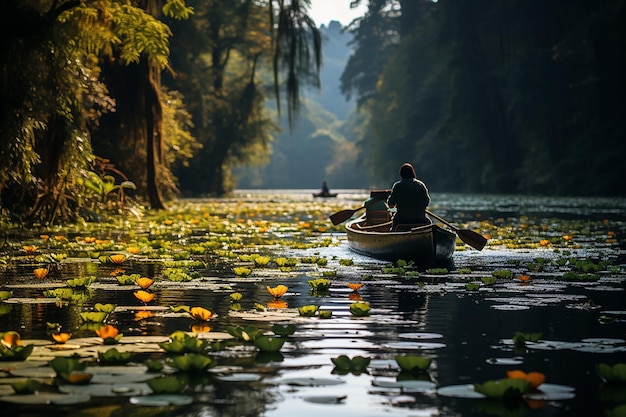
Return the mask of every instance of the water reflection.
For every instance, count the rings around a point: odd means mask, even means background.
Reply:
[[[626,277],[622,264],[614,272],[603,271],[598,282],[555,282],[556,272],[534,271],[528,284],[509,279],[468,292],[464,283],[487,276],[499,268],[527,273],[527,266],[539,257],[554,261],[564,256],[559,250],[488,248],[483,252],[457,251],[451,273],[440,276],[425,274],[412,278],[381,273],[384,263],[350,253],[340,232],[327,233],[338,245],[309,249],[270,248],[271,255],[289,257],[324,256],[330,263],[324,268],[303,264],[293,274],[282,274],[270,268],[250,278],[236,277],[217,261],[198,271],[200,279],[175,284],[158,280],[150,288],[156,295],[155,301],[144,305],[132,296],[137,287],[117,285],[114,265],[95,267],[90,263],[69,262],[41,283],[34,279],[30,266],[4,270],[0,280],[21,302],[0,304],[2,330],[18,329],[25,339],[48,338],[46,322],[58,322],[75,337],[93,337],[93,332],[76,330],[82,325],[78,312],[100,303],[117,304],[112,321],[126,337],[168,335],[179,329],[193,332],[193,319],[169,312],[168,305],[204,306],[219,316],[210,322],[211,332],[224,332],[228,326],[250,324],[232,312],[228,293],[233,289],[242,293],[241,309],[252,312],[256,304],[272,300],[265,286],[288,285],[289,291],[282,298],[291,310],[311,304],[332,312],[331,319],[292,317],[297,329],[280,352],[265,355],[248,346],[211,352],[218,366],[194,385],[192,405],[149,410],[150,415],[205,416],[317,416],[321,412],[342,417],[396,415],[426,416],[521,415],[545,416],[562,415],[602,415],[607,407],[625,402],[610,392],[595,375],[594,366],[599,362],[624,362],[624,324],[626,320],[623,298]],[[457,223],[467,215],[498,218],[518,227],[520,215],[536,217],[539,224],[554,217],[573,217],[590,220],[609,219],[612,228],[623,234],[625,217],[622,201],[598,200],[594,207],[588,200],[527,198],[512,196],[495,201],[481,196],[437,195],[433,211]],[[545,372],[549,383],[571,386],[575,389],[574,399],[507,403],[493,400],[446,397],[417,383],[396,387],[392,383],[403,379],[393,358],[405,354],[421,355],[434,359],[425,379],[439,387],[471,384],[505,377],[507,369]],[[37,302],[44,286],[61,287],[65,279],[97,273],[99,279],[78,303]],[[135,415],[139,410],[125,399],[116,398],[109,401],[95,400],[88,405],[54,409],[74,416],[99,414],[107,406],[111,416]],[[339,355],[371,357],[367,372],[336,374],[331,359]],[[338,270],[330,291],[322,296],[311,293],[307,280],[319,276],[319,270]],[[124,265],[123,273],[162,278],[163,268],[159,263],[146,261]],[[530,346],[522,352],[514,350],[511,340],[516,332],[539,332],[549,344]],[[615,339],[614,350],[590,351],[583,341],[596,338]],[[371,305],[370,317],[353,317],[348,308],[358,297]],[[617,249],[590,245],[580,250],[600,256],[615,257]],[[342,196],[340,189],[340,200],[331,204],[358,204],[366,194],[353,191]],[[233,374],[255,374],[254,380],[218,378]],[[50,413],[50,408],[34,408],[26,411],[35,417]],[[241,201],[269,198],[262,193],[248,193]],[[357,294],[347,287],[347,282],[365,282]],[[23,415],[25,407],[7,405],[7,412]],[[354,266],[340,266],[339,259],[353,259]],[[272,322],[253,322],[267,332]],[[296,201],[310,199],[309,193],[292,197]],[[598,390],[604,386],[604,396],[608,401],[598,399]],[[271,199],[283,199],[279,193],[268,193]],[[207,237],[199,234],[193,238],[198,242]],[[457,272],[462,269],[471,270],[467,276]],[[340,382],[330,386],[326,380]]]

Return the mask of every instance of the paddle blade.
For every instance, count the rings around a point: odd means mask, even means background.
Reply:
[[[346,209],[333,214],[332,214],[329,218],[333,224],[333,225],[337,225],[347,220],[351,217],[359,210],[363,208],[362,206],[361,208],[355,209]]]
[[[460,230],[455,231],[459,237],[463,242],[476,249],[480,251],[484,248],[487,242],[487,238],[480,234],[471,230],[464,229]]]

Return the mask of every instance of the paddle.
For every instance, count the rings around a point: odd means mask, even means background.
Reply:
[[[360,210],[361,210],[367,207],[363,206],[360,207],[356,209],[348,209],[342,210],[329,216],[330,219],[333,224],[333,225],[337,225],[347,220]]]
[[[442,218],[427,210],[426,209],[426,214],[435,219],[443,223],[449,227],[456,232],[459,237],[463,242],[480,251],[483,249],[487,242],[487,238],[478,233],[471,230],[465,229],[459,229]]]

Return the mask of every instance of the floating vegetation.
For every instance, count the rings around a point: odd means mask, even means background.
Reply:
[[[299,307],[298,310],[300,316],[307,317],[314,317],[318,311],[319,310],[319,306],[315,305],[304,305],[306,306]]]
[[[244,267],[233,267],[233,273],[234,271],[235,275],[245,277],[250,275],[252,271],[250,268]]]
[[[123,334],[119,333],[118,329],[112,325],[105,325],[95,330],[96,334],[103,339],[103,343],[106,345],[110,345],[119,343],[120,339],[122,338]]]
[[[416,355],[403,355],[401,356],[396,356],[395,360],[400,367],[402,371],[413,373],[421,373],[427,371],[430,366],[432,362],[432,358],[425,357]]]
[[[626,363],[618,363],[613,365],[609,365],[605,363],[600,363],[596,365],[595,369],[600,378],[604,381],[610,383],[626,383]]]
[[[21,337],[19,333],[15,331],[9,331],[0,333],[0,361],[25,361],[32,353],[34,346],[35,345],[31,344],[24,346],[21,340]]]
[[[308,283],[313,292],[316,293],[328,292],[332,284],[332,280],[325,278],[316,278],[318,279],[308,280]]]
[[[354,316],[361,317],[365,316],[369,316],[370,312],[370,306],[369,302],[355,302],[351,304],[350,303],[349,309],[350,313]]]
[[[346,355],[341,355],[337,357],[331,358],[331,360],[335,367],[332,373],[344,374],[348,373],[352,373],[358,375],[366,371],[371,361],[371,358],[365,357],[358,355],[350,358]]]

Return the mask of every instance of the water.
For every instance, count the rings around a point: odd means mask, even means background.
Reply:
[[[12,308],[1,316],[0,331],[18,330],[25,340],[49,339],[45,322],[58,322],[74,330],[72,340],[93,337],[93,332],[79,330],[81,322],[78,312],[90,309],[97,303],[115,303],[118,307],[110,320],[124,332],[124,337],[165,336],[178,329],[191,330],[192,319],[160,309],[156,306],[199,305],[208,307],[218,315],[205,337],[227,331],[227,326],[252,324],[267,330],[274,322],[292,322],[297,329],[277,355],[268,358],[253,348],[240,346],[209,353],[218,366],[186,393],[194,399],[190,405],[155,408],[131,404],[129,396],[93,397],[88,403],[69,406],[2,405],[9,414],[37,416],[53,412],[76,416],[107,413],[111,416],[141,415],[214,416],[315,416],[322,412],[334,416],[482,416],[486,415],[573,416],[602,416],[614,407],[626,403],[626,387],[605,385],[594,370],[597,363],[626,363],[626,312],[623,299],[626,279],[623,254],[626,219],[624,200],[433,194],[431,210],[450,221],[493,236],[491,244],[481,252],[460,247],[454,257],[454,268],[443,274],[420,271],[416,278],[382,272],[389,264],[351,253],[340,229],[311,235],[307,240],[332,239],[333,245],[304,248],[270,245],[253,248],[276,257],[320,257],[329,260],[326,266],[302,263],[287,274],[274,267],[258,268],[248,278],[232,275],[232,261],[214,260],[191,282],[175,283],[162,279],[162,266],[146,260],[125,265],[126,272],[152,276],[158,279],[153,288],[158,297],[152,318],[137,319],[142,306],[132,295],[136,287],[120,287],[111,275],[116,267],[102,264],[97,269],[98,281],[91,286],[92,295],[81,305],[58,306],[51,302],[38,302],[43,287],[29,276],[31,267],[6,268],[2,273],[0,290],[10,288],[21,302],[1,303]],[[340,190],[338,199],[313,200],[309,190],[249,191],[243,191],[232,199],[223,199],[224,219],[244,205],[281,206],[285,213],[276,213],[276,219],[294,216],[288,205],[307,206],[296,210],[299,221],[311,221],[345,208],[358,208],[368,193],[362,190]],[[508,402],[445,395],[447,387],[464,386],[504,378],[508,369],[544,372],[547,387],[568,395],[549,394],[546,400]],[[565,282],[558,279],[566,268],[554,265],[566,257],[612,261],[611,269],[600,272],[598,282]],[[271,298],[264,286],[288,285],[286,315],[276,315],[274,320],[250,321],[244,313],[254,314],[254,303],[267,303]],[[433,358],[428,373],[405,382],[394,357],[409,354]],[[372,360],[364,372],[338,372],[331,361],[340,355],[368,357]],[[55,288],[86,269],[84,263],[68,263],[43,283]],[[573,231],[577,245],[558,249],[528,244],[539,235],[554,239]],[[321,276],[323,271],[336,271],[330,291],[320,295],[311,291],[308,281]],[[495,270],[511,270],[514,276],[472,291],[465,287],[468,282],[480,283]],[[331,319],[300,317],[294,309],[311,304],[332,312]],[[517,332],[542,334],[539,341],[516,351],[511,340]],[[371,304],[370,316],[354,317],[348,308],[358,298]],[[241,312],[232,311],[227,286],[243,294]],[[347,286],[348,281],[365,284],[355,295]],[[281,238],[289,240],[294,231],[280,231]],[[529,282],[519,281],[518,275],[531,275]],[[354,265],[341,265],[344,259],[351,259]],[[203,234],[196,234],[193,241],[203,240]]]

